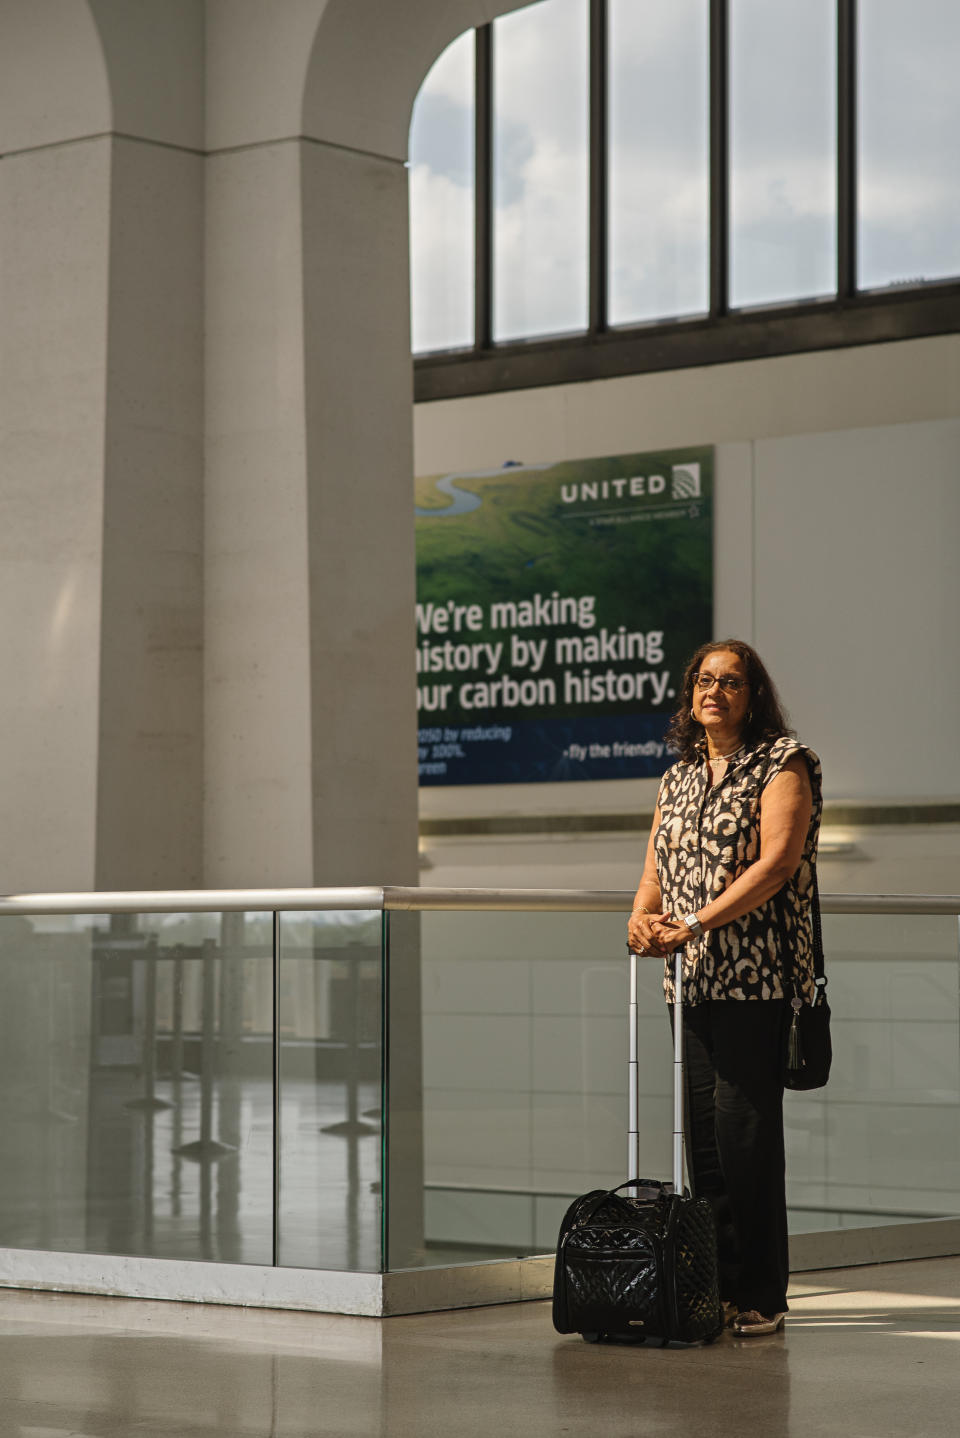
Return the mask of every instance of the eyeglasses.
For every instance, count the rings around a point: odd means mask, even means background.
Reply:
[[[726,693],[738,693],[749,684],[747,680],[733,675],[722,675],[718,676],[704,672],[698,672],[695,678],[695,683],[700,692],[707,692],[716,684]]]

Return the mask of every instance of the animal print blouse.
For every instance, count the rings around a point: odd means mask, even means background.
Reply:
[[[810,749],[789,737],[763,742],[730,762],[726,773],[712,786],[705,760],[674,763],[661,780],[658,802],[661,819],[654,839],[663,910],[679,918],[717,898],[759,855],[761,792],[793,756],[801,753],[809,766],[813,800],[810,822],[799,867],[777,895],[740,918],[691,939],[684,954],[684,1003],[695,1003],[710,999],[778,999],[784,997],[780,952],[784,933],[791,944],[795,973],[807,998],[813,997],[813,939],[810,919],[813,877],[822,808],[821,770],[818,758]],[[667,956],[664,987],[668,1002],[673,1002],[673,956]]]

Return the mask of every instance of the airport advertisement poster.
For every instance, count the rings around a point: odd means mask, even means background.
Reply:
[[[537,465],[508,461],[498,469],[419,478],[416,485],[418,754],[421,785],[461,785],[656,777],[672,762],[663,741],[684,666],[693,650],[712,635],[712,553],[713,449],[701,447]]]

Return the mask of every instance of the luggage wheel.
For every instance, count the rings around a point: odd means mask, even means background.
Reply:
[[[599,1343],[602,1339],[603,1335],[601,1332],[593,1331],[581,1332],[581,1337],[585,1342],[594,1344]]]

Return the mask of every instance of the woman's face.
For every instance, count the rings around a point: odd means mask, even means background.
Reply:
[[[731,650],[723,649],[708,653],[699,666],[699,676],[711,676],[715,680],[726,675],[743,681],[740,690],[724,689],[716,681],[706,690],[694,684],[692,707],[694,716],[705,728],[720,731],[741,731],[751,704],[750,688],[746,680],[746,667],[738,655]]]

